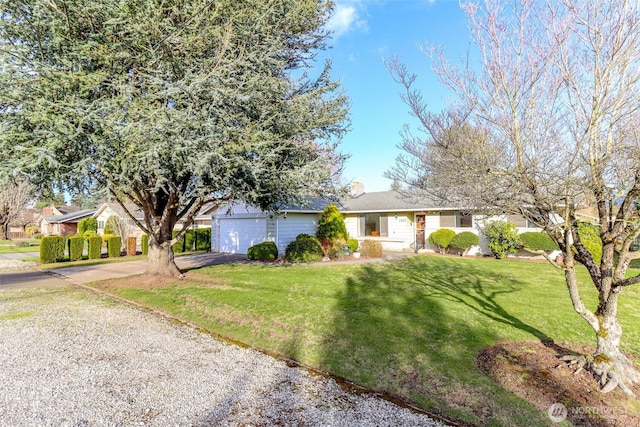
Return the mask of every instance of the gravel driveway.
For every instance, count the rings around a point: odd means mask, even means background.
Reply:
[[[103,299],[91,293],[70,286],[45,289],[31,289],[0,292],[0,426],[128,426],[137,425],[170,426],[278,425],[293,426],[441,426],[431,419],[372,396],[346,393],[332,380],[315,376],[255,351],[222,343],[207,335],[128,306]]]

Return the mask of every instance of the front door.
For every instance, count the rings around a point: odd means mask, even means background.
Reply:
[[[417,214],[415,220],[416,227],[415,244],[415,249],[416,253],[419,249],[426,249],[425,232],[426,218],[424,214]]]

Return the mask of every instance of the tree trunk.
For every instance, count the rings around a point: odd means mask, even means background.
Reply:
[[[165,241],[159,244],[154,240],[150,238],[148,252],[148,266],[146,274],[151,276],[154,275],[170,276],[175,277],[183,277],[183,275],[175,263],[173,249],[172,251],[171,240]]]
[[[597,341],[597,346],[591,362],[591,369],[600,379],[603,392],[608,392],[619,387],[628,394],[635,396],[629,387],[640,382],[640,372],[634,367],[633,362],[628,359],[620,350],[620,341],[622,334],[622,329],[615,315],[599,315],[600,327],[596,333]]]

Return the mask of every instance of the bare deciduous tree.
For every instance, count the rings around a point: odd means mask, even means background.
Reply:
[[[388,176],[402,181],[420,191],[427,191],[447,200],[479,207],[492,207],[503,212],[520,214],[542,227],[559,245],[564,255],[563,267],[569,295],[575,310],[595,332],[596,348],[593,356],[576,358],[580,367],[586,367],[600,379],[604,393],[618,387],[633,396],[629,385],[640,382],[640,373],[620,350],[622,331],[618,318],[618,301],[626,287],[640,282],[640,275],[627,277],[629,262],[640,255],[630,249],[640,233],[639,197],[640,193],[640,115],[640,4],[632,1],[606,2],[587,2],[568,0],[545,2],[525,0],[513,1],[507,9],[497,0],[487,0],[483,4],[469,3],[463,5],[479,55],[479,65],[452,66],[436,48],[428,51],[434,61],[434,70],[460,102],[442,114],[431,114],[420,94],[413,87],[416,77],[395,59],[386,63],[395,79],[406,88],[404,100],[422,123],[426,138],[417,138],[406,132],[402,148],[404,152]],[[601,261],[591,254],[578,233],[579,219],[575,211],[586,204],[596,206],[602,249]],[[597,307],[593,311],[584,303],[576,274],[578,263],[586,267],[599,298]]]
[[[27,180],[18,178],[8,180],[0,189],[0,228],[2,231],[0,238],[4,240],[8,240],[8,232],[10,222],[16,219],[21,211],[33,197],[33,188]]]

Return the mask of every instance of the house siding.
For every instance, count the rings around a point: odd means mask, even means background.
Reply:
[[[349,237],[357,239],[360,243],[364,240],[374,240],[378,241],[382,244],[383,250],[396,251],[400,251],[412,249],[414,242],[414,217],[413,212],[399,212],[385,213],[383,212],[379,214],[387,216],[388,231],[387,236],[359,236],[358,222],[361,214],[346,214],[344,217],[345,223]]]
[[[315,236],[320,216],[319,214],[287,214],[286,220],[282,214],[275,216],[274,224],[275,226],[275,235],[278,236],[274,239],[278,248],[279,256],[283,258],[287,246],[290,242],[294,241],[299,234],[305,233]]]

